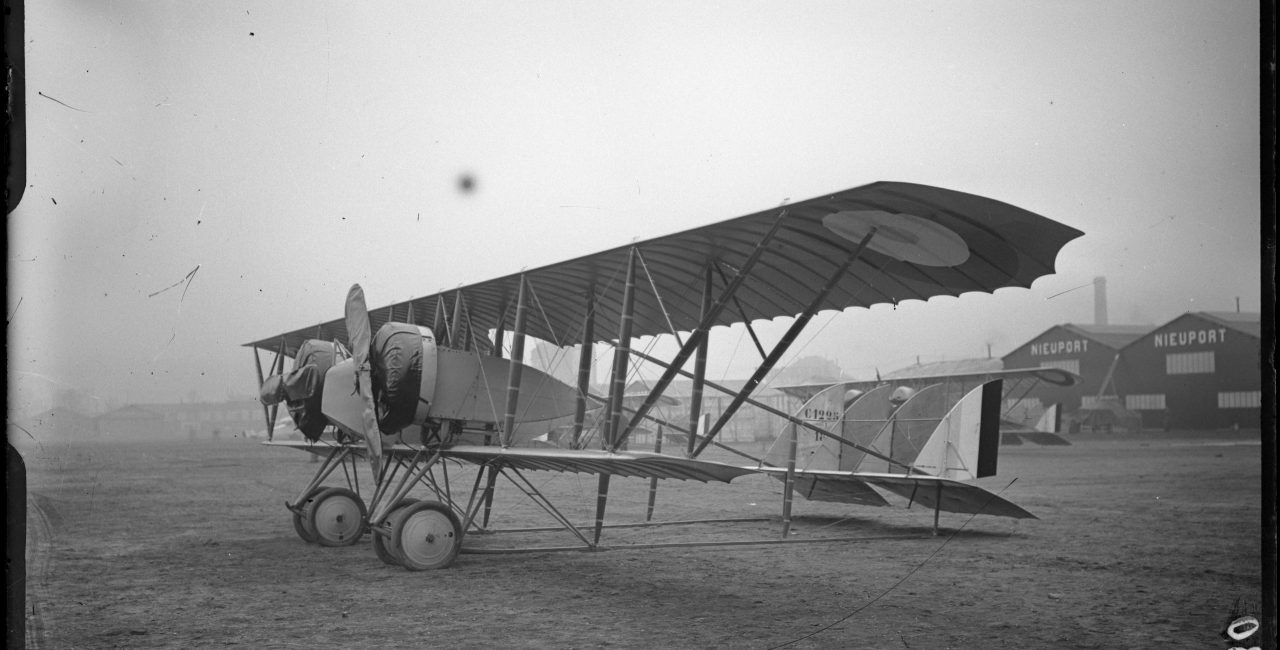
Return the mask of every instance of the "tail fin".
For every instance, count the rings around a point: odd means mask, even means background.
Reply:
[[[1002,380],[995,380],[977,387],[960,400],[941,420],[913,463],[914,468],[932,475],[953,480],[966,480],[995,475],[1000,441],[999,423],[1002,398]]]
[[[1033,428],[1038,432],[1056,433],[1061,430],[1061,404],[1052,404],[1043,413]]]

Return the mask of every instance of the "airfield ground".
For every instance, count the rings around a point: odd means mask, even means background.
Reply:
[[[197,443],[22,445],[28,468],[28,648],[250,647],[261,648],[377,647],[661,648],[1226,648],[1219,635],[1237,599],[1260,603],[1260,450],[1257,433],[1074,437],[1072,447],[1002,447],[999,476],[982,482],[1041,517],[1025,521],[943,514],[941,536],[930,536],[930,510],[862,508],[798,501],[794,539],[865,538],[855,541],[785,545],[625,548],[629,543],[777,539],[782,484],[761,476],[744,477],[727,486],[661,482],[656,519],[674,520],[772,516],[770,521],[608,529],[604,540],[614,551],[462,555],[452,569],[414,574],[378,561],[367,538],[353,548],[321,548],[298,540],[283,506],[317,467],[304,454],[239,440]],[[527,473],[576,521],[589,521],[594,503],[594,476]],[[610,520],[642,520],[648,481],[613,479]],[[507,527],[543,525],[547,519],[509,486],[498,494],[495,523]],[[573,538],[557,533],[471,536],[467,546],[565,545]],[[450,479],[469,488],[470,469],[453,468]]]

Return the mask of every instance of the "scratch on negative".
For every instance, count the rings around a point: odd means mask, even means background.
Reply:
[[[6,322],[6,325],[10,324],[16,314],[16,312],[22,303],[24,297],[20,297],[18,302],[15,306],[9,317]]]
[[[178,286],[186,282],[180,301],[184,298],[187,291],[194,276],[201,266],[199,264],[182,279],[169,286],[148,295],[148,299]]]
[[[91,112],[81,109],[77,108],[50,96],[38,91],[38,95],[45,98],[55,102],[67,108],[80,112]]]
[[[1063,291],[1048,297],[1047,299],[1052,299],[1070,292],[1083,288],[1090,286],[1093,283],[1087,283],[1064,291]]]

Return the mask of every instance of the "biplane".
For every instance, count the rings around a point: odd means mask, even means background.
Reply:
[[[325,457],[313,477],[287,505],[300,538],[326,545],[351,545],[369,532],[378,558],[414,571],[445,567],[454,561],[467,535],[487,530],[496,480],[509,480],[589,549],[599,545],[612,476],[727,482],[760,469],[699,459],[721,432],[818,312],[1028,286],[1053,270],[1059,250],[1082,232],[1023,209],[985,197],[920,184],[879,182],[371,310],[367,309],[362,287],[352,286],[342,318],[251,341],[268,431],[282,401],[306,441],[264,443],[295,448]],[[712,328],[781,318],[791,319],[785,333],[766,350],[753,373],[718,414],[703,413],[702,391],[723,389],[705,377]],[[525,342],[530,336],[557,346],[613,346],[607,393],[591,391],[591,354],[580,354],[576,386],[525,365]],[[574,526],[524,475],[527,471],[592,473],[598,482],[594,527]],[[653,423],[685,436],[680,453],[630,452],[625,445],[634,431]],[[654,408],[679,374],[694,381],[687,417],[679,423],[656,417]],[[628,379],[640,363],[654,364],[662,373],[640,400],[626,398]],[[568,448],[531,445],[550,423],[567,417],[571,423]],[[639,337],[671,337],[678,351],[661,360],[633,347]],[[846,444],[909,476],[922,470],[869,446],[845,440]],[[450,461],[478,466],[469,491],[454,488],[447,473]],[[368,463],[373,486],[361,492],[357,466]],[[330,485],[340,468],[346,486]],[[262,352],[275,355],[264,373]],[[824,437],[840,437],[816,426]]]

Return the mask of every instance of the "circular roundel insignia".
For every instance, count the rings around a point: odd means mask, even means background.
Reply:
[[[951,229],[934,221],[910,214],[896,214],[878,210],[846,210],[826,215],[823,219],[823,224],[828,230],[850,241],[859,242],[874,229],[875,234],[868,243],[869,249],[900,261],[927,266],[942,267],[953,267],[964,263],[970,257],[970,250],[964,239]]]

